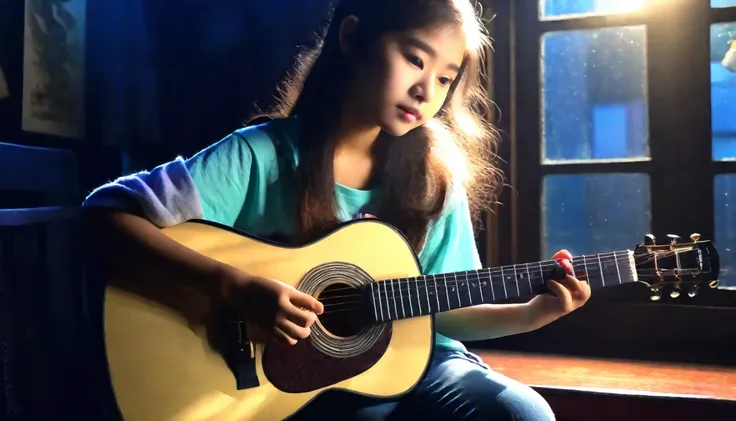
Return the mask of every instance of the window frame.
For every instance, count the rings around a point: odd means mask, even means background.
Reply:
[[[493,117],[503,136],[499,152],[507,182],[513,187],[503,189],[497,208],[487,219],[486,262],[492,266],[541,260],[550,256],[542,256],[542,196],[543,176],[550,174],[641,172],[650,174],[651,196],[651,230],[661,242],[669,232],[687,239],[692,232],[700,233],[703,239],[714,239],[714,179],[717,174],[736,173],[736,161],[712,161],[712,139],[710,83],[710,24],[736,21],[736,8],[710,8],[710,2],[653,2],[640,12],[609,15],[584,15],[541,20],[538,15],[539,0],[488,0],[495,17],[490,26],[495,45],[490,66],[492,77],[490,92],[500,114]],[[595,162],[546,164],[542,163],[540,72],[540,52],[543,34],[554,31],[592,29],[633,25],[645,25],[650,159],[601,163]],[[586,306],[535,332],[473,344],[480,347],[541,352],[568,353],[620,358],[634,358],[736,365],[736,356],[728,355],[736,331],[735,327],[713,322],[723,318],[736,319],[736,291],[703,289],[695,299],[685,297],[675,300],[666,295],[657,303],[650,302],[648,291],[642,284],[596,291]],[[698,341],[687,340],[682,327],[698,329]],[[647,320],[658,320],[654,330]],[[686,162],[679,168],[671,163]]]

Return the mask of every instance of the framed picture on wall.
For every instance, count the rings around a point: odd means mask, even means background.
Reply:
[[[26,0],[25,7],[23,80],[22,125],[24,131],[67,137],[84,137],[84,76],[85,12],[86,0]]]

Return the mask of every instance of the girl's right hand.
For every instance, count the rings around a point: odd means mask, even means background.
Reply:
[[[273,335],[274,339],[293,345],[309,336],[311,326],[324,309],[323,304],[315,298],[296,289],[282,282],[252,275],[235,270],[224,282],[221,291],[226,302],[231,305],[250,321],[264,328]]]

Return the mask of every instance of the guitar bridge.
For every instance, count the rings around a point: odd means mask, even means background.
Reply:
[[[248,336],[246,321],[230,319],[226,321],[222,334],[222,356],[235,377],[237,390],[241,390],[259,386],[255,362],[255,348]]]
[[[247,350],[245,349],[248,348],[250,358],[253,359],[255,358],[255,352],[253,344],[248,338],[247,331],[247,326],[245,322],[238,320],[240,321],[229,322],[236,325],[237,335],[238,339],[238,343],[240,346],[240,352],[243,353]]]

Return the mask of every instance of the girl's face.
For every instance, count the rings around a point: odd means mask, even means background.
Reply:
[[[355,86],[349,91],[353,93],[347,100],[353,102],[357,109],[362,115],[381,127],[383,131],[395,136],[401,136],[413,129],[420,126],[435,116],[447,98],[450,87],[458,74],[465,55],[466,42],[460,27],[448,25],[432,29],[418,29],[400,33],[385,35],[379,39],[373,56],[367,60],[361,61],[355,73]]]

